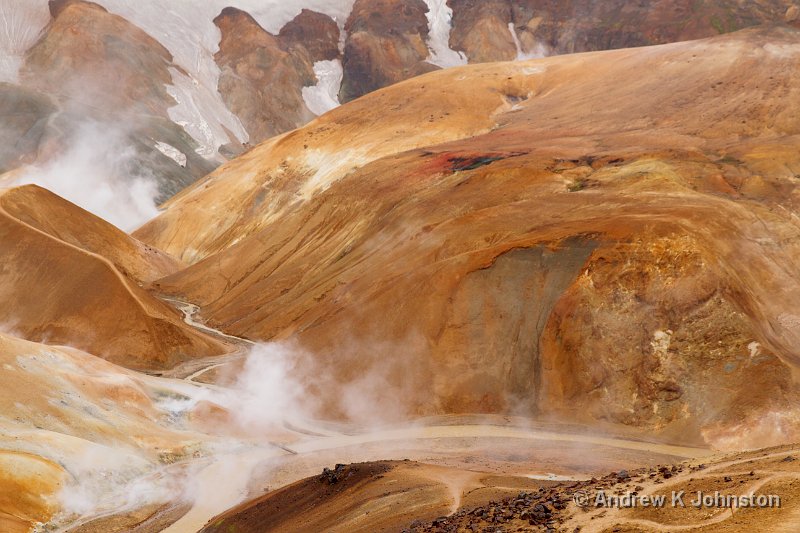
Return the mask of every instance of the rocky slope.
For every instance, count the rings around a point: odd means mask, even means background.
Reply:
[[[86,512],[115,513],[151,507],[151,502],[160,502],[166,493],[174,497],[180,486],[164,476],[163,466],[196,452],[204,437],[171,423],[165,402],[180,396],[181,384],[152,378],[122,369],[95,356],[72,348],[47,346],[23,340],[7,333],[0,333],[0,376],[4,384],[0,402],[0,527],[4,532],[21,533],[41,529],[45,522],[53,521],[48,527],[60,530],[64,520],[73,522]]]
[[[231,333],[255,339],[294,339],[319,365],[314,375],[347,382],[367,373],[382,376],[389,401],[410,413],[518,411],[578,419],[609,420],[669,432],[689,432],[717,443],[766,412],[773,412],[774,427],[764,428],[765,443],[790,431],[798,389],[791,377],[798,362],[794,288],[797,284],[795,207],[798,166],[797,86],[799,31],[780,27],[673,45],[450,70],[425,76],[345,105],[307,127],[265,143],[169,202],[167,211],[136,234],[139,238],[196,264],[158,284],[201,305],[205,319]]]
[[[164,115],[170,104],[170,99],[165,86],[170,80],[169,68],[172,62],[171,54],[153,38],[124,19],[114,15],[98,4],[75,0],[56,0],[49,2],[52,20],[43,36],[28,52],[20,74],[22,82],[45,92],[56,93],[84,108],[99,107],[105,110],[119,110]]]
[[[341,465],[242,505],[212,520],[203,531],[211,533],[235,530],[244,533],[279,529],[289,514],[293,531],[316,531],[320,527],[333,531],[386,531],[456,533],[482,531],[521,531],[654,532],[674,528],[694,532],[743,532],[755,530],[789,531],[799,508],[800,480],[796,446],[719,456],[697,460],[600,474],[590,479],[552,483],[531,484],[524,490],[513,492],[508,486],[505,494],[483,495],[432,518],[432,504],[443,500],[431,485],[430,466],[416,463],[376,463]],[[696,509],[691,506],[698,490],[710,496],[716,491],[726,495],[771,494],[781,497],[781,506],[772,508],[727,507]],[[595,504],[616,496],[629,494],[648,498],[665,496],[667,504],[656,508],[637,505],[632,509]],[[686,508],[670,506],[672,495],[681,492]],[[468,499],[475,490],[464,487],[458,497]],[[512,485],[525,479],[506,476],[505,482]],[[368,504],[359,496],[371,493]],[[373,518],[365,520],[367,506]],[[426,498],[428,506],[420,505],[421,498]]]
[[[424,516],[433,518],[448,511],[447,488],[417,464],[383,462],[353,465],[339,465],[316,477],[303,480],[241,506],[212,521],[202,532],[245,531],[272,531],[291,530],[297,532],[332,531],[395,531],[403,513],[410,518]],[[402,511],[393,506],[379,503],[383,501],[401,500],[404,507]],[[361,508],[353,509],[353,501],[363,501]],[[365,514],[372,515],[369,520],[364,520]]]
[[[0,118],[4,126],[0,129],[0,174],[13,170],[27,164],[34,163],[38,155],[38,150],[48,128],[48,119],[57,111],[56,103],[46,95],[33,90],[2,82],[0,86]]]
[[[3,268],[0,274],[0,291],[5,304],[0,315],[0,324],[27,339],[54,344],[66,344],[90,351],[124,366],[141,369],[169,369],[185,359],[225,353],[226,346],[188,327],[176,311],[147,292],[144,287],[151,281],[178,270],[179,264],[164,254],[133,240],[112,226],[41,188],[29,186],[0,192],[0,234]]]
[[[305,11],[286,26],[278,37],[264,30],[248,13],[232,8],[226,8],[214,21],[221,31],[220,49],[215,58],[221,69],[219,90],[230,109],[240,117],[254,143],[303,125],[315,116],[307,107],[302,94],[303,87],[315,85],[317,81],[313,68],[314,62],[338,58],[339,29],[334,22],[324,15]],[[313,33],[314,38],[308,41],[304,40]]]
[[[35,45],[27,52],[20,70],[20,83],[28,90],[32,89],[52,96],[57,103],[56,109],[50,109],[44,129],[33,152],[39,161],[45,162],[71,147],[82,125],[93,122],[100,124],[113,135],[118,132],[133,151],[131,166],[147,169],[147,175],[157,177],[161,199],[166,198],[213,169],[215,165],[196,154],[197,145],[182,128],[170,120],[168,110],[176,104],[165,88],[172,80],[170,69],[176,68],[168,51],[153,38],[121,17],[112,14],[97,4],[76,0],[53,0],[50,4],[52,19]],[[177,161],[155,147],[158,143],[184,155],[185,160]],[[128,176],[118,176],[122,181]]]
[[[515,28],[513,17],[519,7],[519,3],[500,0],[485,2],[450,0],[449,4],[453,10],[452,29],[450,39],[450,44],[453,49],[464,52],[471,62],[477,63],[491,61],[507,61],[515,59],[518,51],[509,25]],[[557,10],[560,6],[554,6]]]

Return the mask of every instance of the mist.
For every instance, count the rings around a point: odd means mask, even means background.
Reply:
[[[306,417],[310,416],[315,406],[314,400],[308,396],[307,386],[303,379],[296,374],[304,358],[296,348],[286,343],[274,343],[255,346],[250,353],[230,392],[221,402],[230,409],[236,422],[243,428],[250,430],[263,431],[280,426],[288,419]]]
[[[73,135],[68,140],[67,148],[47,162],[28,167],[21,172],[12,185],[36,184],[43,187],[107,221],[125,232],[132,231],[158,214],[156,202],[158,187],[153,172],[137,163],[137,151],[127,138],[125,131],[118,126],[96,122],[87,122],[77,127]]]
[[[90,444],[82,455],[70,458],[67,468],[70,478],[58,495],[63,514],[77,516],[96,515],[102,512],[118,511],[167,502],[178,488],[178,482],[186,478],[182,475],[166,475],[135,451],[127,451],[123,449]]]
[[[180,413],[190,412],[202,402],[209,402],[225,409],[230,415],[232,434],[260,436],[277,429],[284,430],[286,426],[318,419],[333,419],[358,425],[364,430],[407,420],[409,413],[408,399],[413,398],[412,380],[401,358],[391,357],[376,357],[369,361],[359,361],[359,368],[354,377],[348,379],[338,375],[316,356],[291,341],[256,344],[236,372],[224,380],[232,384],[222,389],[199,388],[186,394],[188,398],[161,405]],[[375,354],[381,354],[393,347],[376,345]],[[347,356],[335,357],[344,361]]]

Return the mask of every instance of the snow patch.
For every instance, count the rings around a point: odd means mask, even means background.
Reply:
[[[171,67],[173,85],[167,86],[167,92],[178,104],[167,111],[171,120],[185,129],[199,145],[196,151],[201,156],[212,159],[217,157],[220,146],[232,141],[225,130],[231,131],[240,143],[248,142],[249,136],[237,117],[228,110],[216,88],[211,89],[196,78],[192,78]]]
[[[452,9],[447,5],[446,0],[424,0],[428,8],[427,16],[429,29],[429,46],[430,56],[427,61],[432,64],[445,68],[466,65],[468,61],[466,55],[462,52],[456,52],[449,47],[450,34],[452,29]]]
[[[319,61],[314,64],[313,68],[318,81],[317,85],[303,88],[302,95],[306,105],[314,114],[321,115],[339,106],[338,94],[340,89],[343,77],[343,66],[339,59],[331,60]]]
[[[187,156],[179,150],[171,145],[160,141],[158,141],[154,147],[162,153],[162,154],[171,159],[181,166],[185,168],[187,163]]]
[[[198,152],[205,157],[217,157],[219,146],[233,141],[225,130],[230,131],[239,143],[246,143],[250,137],[239,120],[226,106],[218,90],[220,71],[214,59],[222,35],[213,21],[225,7],[232,6],[250,13],[264,29],[275,34],[305,7],[331,16],[342,28],[355,0],[206,0],[199,2],[192,0],[141,0],[134,2],[127,0],[95,0],[100,4],[138,26],[165,46],[174,57],[174,62],[184,68],[189,76],[173,72],[173,86],[168,89],[179,105],[170,110],[170,118],[185,129],[202,147]]]
[[[521,72],[525,75],[532,75],[544,73],[546,71],[546,67],[545,67],[541,65],[537,65],[539,66],[524,67]]]
[[[761,347],[760,343],[754,341],[749,344],[748,345],[749,355],[751,359],[761,354]]]

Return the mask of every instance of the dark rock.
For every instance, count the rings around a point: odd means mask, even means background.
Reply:
[[[355,472],[352,468],[348,473],[346,465],[342,464],[336,464],[334,469],[324,468],[319,480],[322,482],[326,482],[331,485],[339,482],[345,478],[345,474],[347,471],[347,477]]]
[[[555,2],[543,2],[539,0],[449,0],[453,13],[450,47],[465,53],[469,61],[475,63],[512,60],[517,56],[517,47],[508,26],[512,24],[523,53],[536,56],[633,47],[704,38],[764,23],[785,21],[800,26],[800,10],[795,5],[787,10],[785,1],[743,2],[736,0],[713,0],[689,7],[688,2],[642,2],[633,4],[624,0]],[[664,389],[667,400],[680,397],[681,389],[673,384]]]
[[[284,49],[290,50],[299,46],[305,48],[313,61],[332,60],[340,57],[339,45],[340,33],[338,25],[330,16],[307,9],[303,9],[300,14],[282,28],[278,36]]]
[[[345,27],[347,35],[343,65],[344,76],[339,99],[343,103],[378,89],[439,68],[425,61],[429,54],[427,43],[428,38],[427,5],[421,0],[356,0]]]

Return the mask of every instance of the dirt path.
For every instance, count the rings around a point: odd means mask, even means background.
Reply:
[[[464,438],[491,438],[550,441],[588,444],[641,451],[684,458],[694,458],[707,456],[711,453],[708,449],[679,446],[616,438],[543,431],[506,426],[482,425],[443,425],[426,427],[408,426],[355,435],[338,435],[309,440],[292,447],[299,453],[307,453],[338,448],[379,442],[406,441],[425,439]]]

